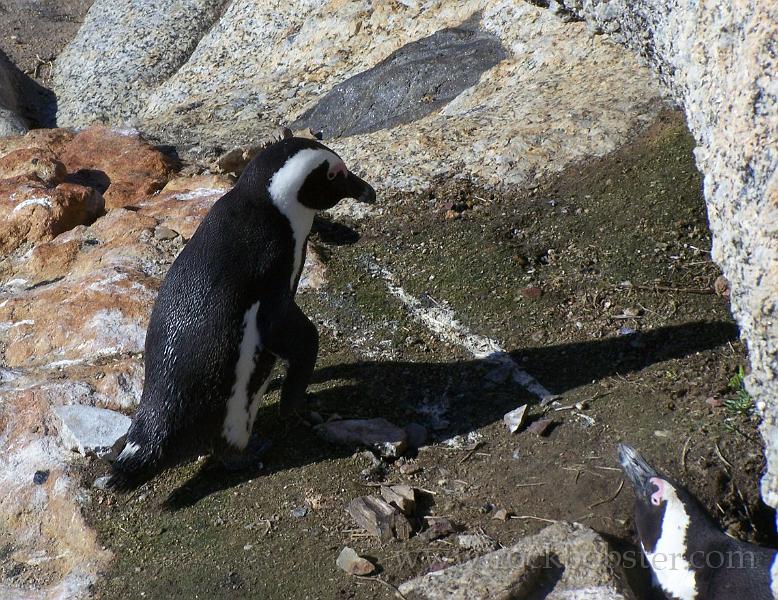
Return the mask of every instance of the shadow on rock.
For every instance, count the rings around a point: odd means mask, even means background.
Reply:
[[[7,89],[0,91],[0,104],[10,104],[9,108],[15,111],[26,120],[30,128],[43,127],[56,127],[57,99],[54,92],[42,86],[19,69],[8,57],[4,52],[0,50],[0,72],[4,72],[7,77]],[[16,102],[9,102],[10,98],[5,97],[10,93]]]

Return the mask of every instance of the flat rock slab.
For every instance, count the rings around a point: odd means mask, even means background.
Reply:
[[[94,455],[100,458],[111,461],[115,459],[123,444],[131,422],[130,418],[116,411],[88,406],[79,405],[56,406],[52,409],[60,421],[59,434],[64,446],[83,455]]]
[[[403,429],[382,418],[373,419],[348,419],[331,421],[314,427],[315,432],[330,443],[349,446],[366,446],[375,450],[383,456],[393,458],[401,456],[408,447],[407,434]]]
[[[308,127],[316,131],[323,130],[325,138],[342,137],[367,133],[413,121],[440,108],[468,88],[476,84],[483,72],[493,67],[508,55],[498,37],[489,33],[460,28],[447,28],[402,47],[375,66],[337,85],[322,98],[320,102],[293,124],[292,128]]]
[[[400,585],[399,591],[408,598],[432,600],[482,600],[534,597],[533,594],[543,592],[542,597],[549,599],[572,599],[625,600],[633,598],[618,565],[613,562],[607,542],[593,530],[576,523],[557,522],[535,535],[523,539],[513,546],[495,551],[466,562],[416,578]]]

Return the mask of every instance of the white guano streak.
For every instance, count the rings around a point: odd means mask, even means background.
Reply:
[[[383,267],[373,262],[368,265],[370,272],[382,278],[385,282],[391,294],[398,298],[411,312],[419,320],[441,339],[447,342],[456,344],[470,352],[475,358],[487,360],[499,368],[505,368],[510,370],[513,380],[534,395],[541,399],[552,396],[552,393],[530,374],[520,368],[507,352],[502,348],[498,342],[487,337],[473,333],[456,319],[452,310],[441,307],[425,307],[420,300],[411,295],[396,283],[393,274]]]
[[[255,302],[244,315],[243,334],[239,349],[239,355],[235,370],[235,379],[227,405],[227,412],[223,428],[223,436],[229,443],[238,448],[243,449],[247,445],[253,424],[252,411],[256,416],[256,410],[253,406],[249,407],[248,394],[248,386],[255,367],[255,356],[260,344],[260,338],[256,319],[260,302]]]
[[[322,149],[304,149],[293,155],[273,176],[268,187],[271,200],[281,213],[289,220],[295,240],[294,265],[289,286],[293,288],[302,263],[303,246],[311,228],[315,211],[301,204],[298,200],[298,193],[309,174],[316,168],[326,161],[331,165],[342,161],[332,152]]]

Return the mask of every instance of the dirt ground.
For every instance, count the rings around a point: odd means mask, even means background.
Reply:
[[[93,1],[91,0],[1,0],[0,5],[0,48],[18,68],[42,85],[50,85],[52,63],[65,46],[75,35]]]
[[[710,241],[699,176],[692,159],[693,142],[679,114],[669,113],[628,146],[607,157],[567,171],[526,193],[486,191],[467,181],[444,182],[432,193],[379,198],[383,211],[358,222],[324,222],[313,237],[328,257],[329,285],[320,292],[299,297],[300,306],[319,324],[322,340],[319,363],[310,392],[310,408],[324,416],[383,417],[399,425],[421,423],[431,430],[430,443],[415,454],[373,469],[366,453],[337,447],[320,440],[306,424],[287,425],[277,416],[277,383],[260,412],[256,430],[273,441],[261,469],[232,475],[197,460],[168,471],[128,496],[93,490],[87,495],[86,515],[116,559],[96,590],[101,598],[393,598],[393,587],[414,576],[467,559],[474,553],[460,549],[451,537],[428,543],[419,538],[384,544],[360,531],[344,510],[350,499],[377,492],[376,481],[402,482],[424,490],[416,526],[422,529],[428,516],[447,516],[464,532],[482,532],[506,546],[558,519],[579,521],[604,534],[620,549],[634,548],[633,495],[617,467],[615,443],[627,440],[658,467],[687,485],[725,528],[743,539],[774,543],[773,516],[758,498],[757,482],[764,466],[755,417],[719,404],[735,394],[727,382],[747,360],[725,298],[711,292],[719,271],[709,258]],[[519,365],[561,398],[546,408],[490,361],[476,359],[462,347],[431,332],[389,290],[374,265],[384,267],[423,306],[447,307],[469,331],[497,340]],[[548,415],[556,424],[544,438],[525,431],[510,435],[502,421],[504,413],[528,402],[530,421]],[[350,577],[336,568],[335,558],[345,544],[378,562],[380,574],[367,580]],[[645,570],[634,569],[629,576],[643,598],[651,598]],[[99,464],[85,464],[85,484],[105,471]],[[520,517],[502,521],[492,518],[501,507]],[[416,473],[402,474],[401,465],[416,465]]]

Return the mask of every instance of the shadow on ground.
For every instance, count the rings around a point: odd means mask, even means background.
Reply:
[[[512,382],[508,372],[500,373],[497,364],[489,359],[441,363],[383,361],[342,364],[320,368],[314,374],[313,385],[335,381],[343,383],[315,393],[311,401],[315,408],[327,414],[336,413],[344,417],[383,417],[402,425],[410,421],[423,421],[431,429],[445,430],[444,439],[468,433],[502,419],[504,413],[523,403],[538,403],[537,399]],[[738,329],[733,323],[697,321],[603,340],[530,348],[509,353],[516,363],[534,375],[556,395],[603,378],[638,371],[651,365],[717,347],[737,339]],[[227,472],[217,461],[209,460],[186,482],[169,496],[165,507],[176,510],[193,505],[206,496],[268,473],[350,455],[352,450],[324,444],[305,425],[280,422],[275,404],[261,408],[257,420],[259,434],[277,440],[267,455],[268,463],[240,472]]]

